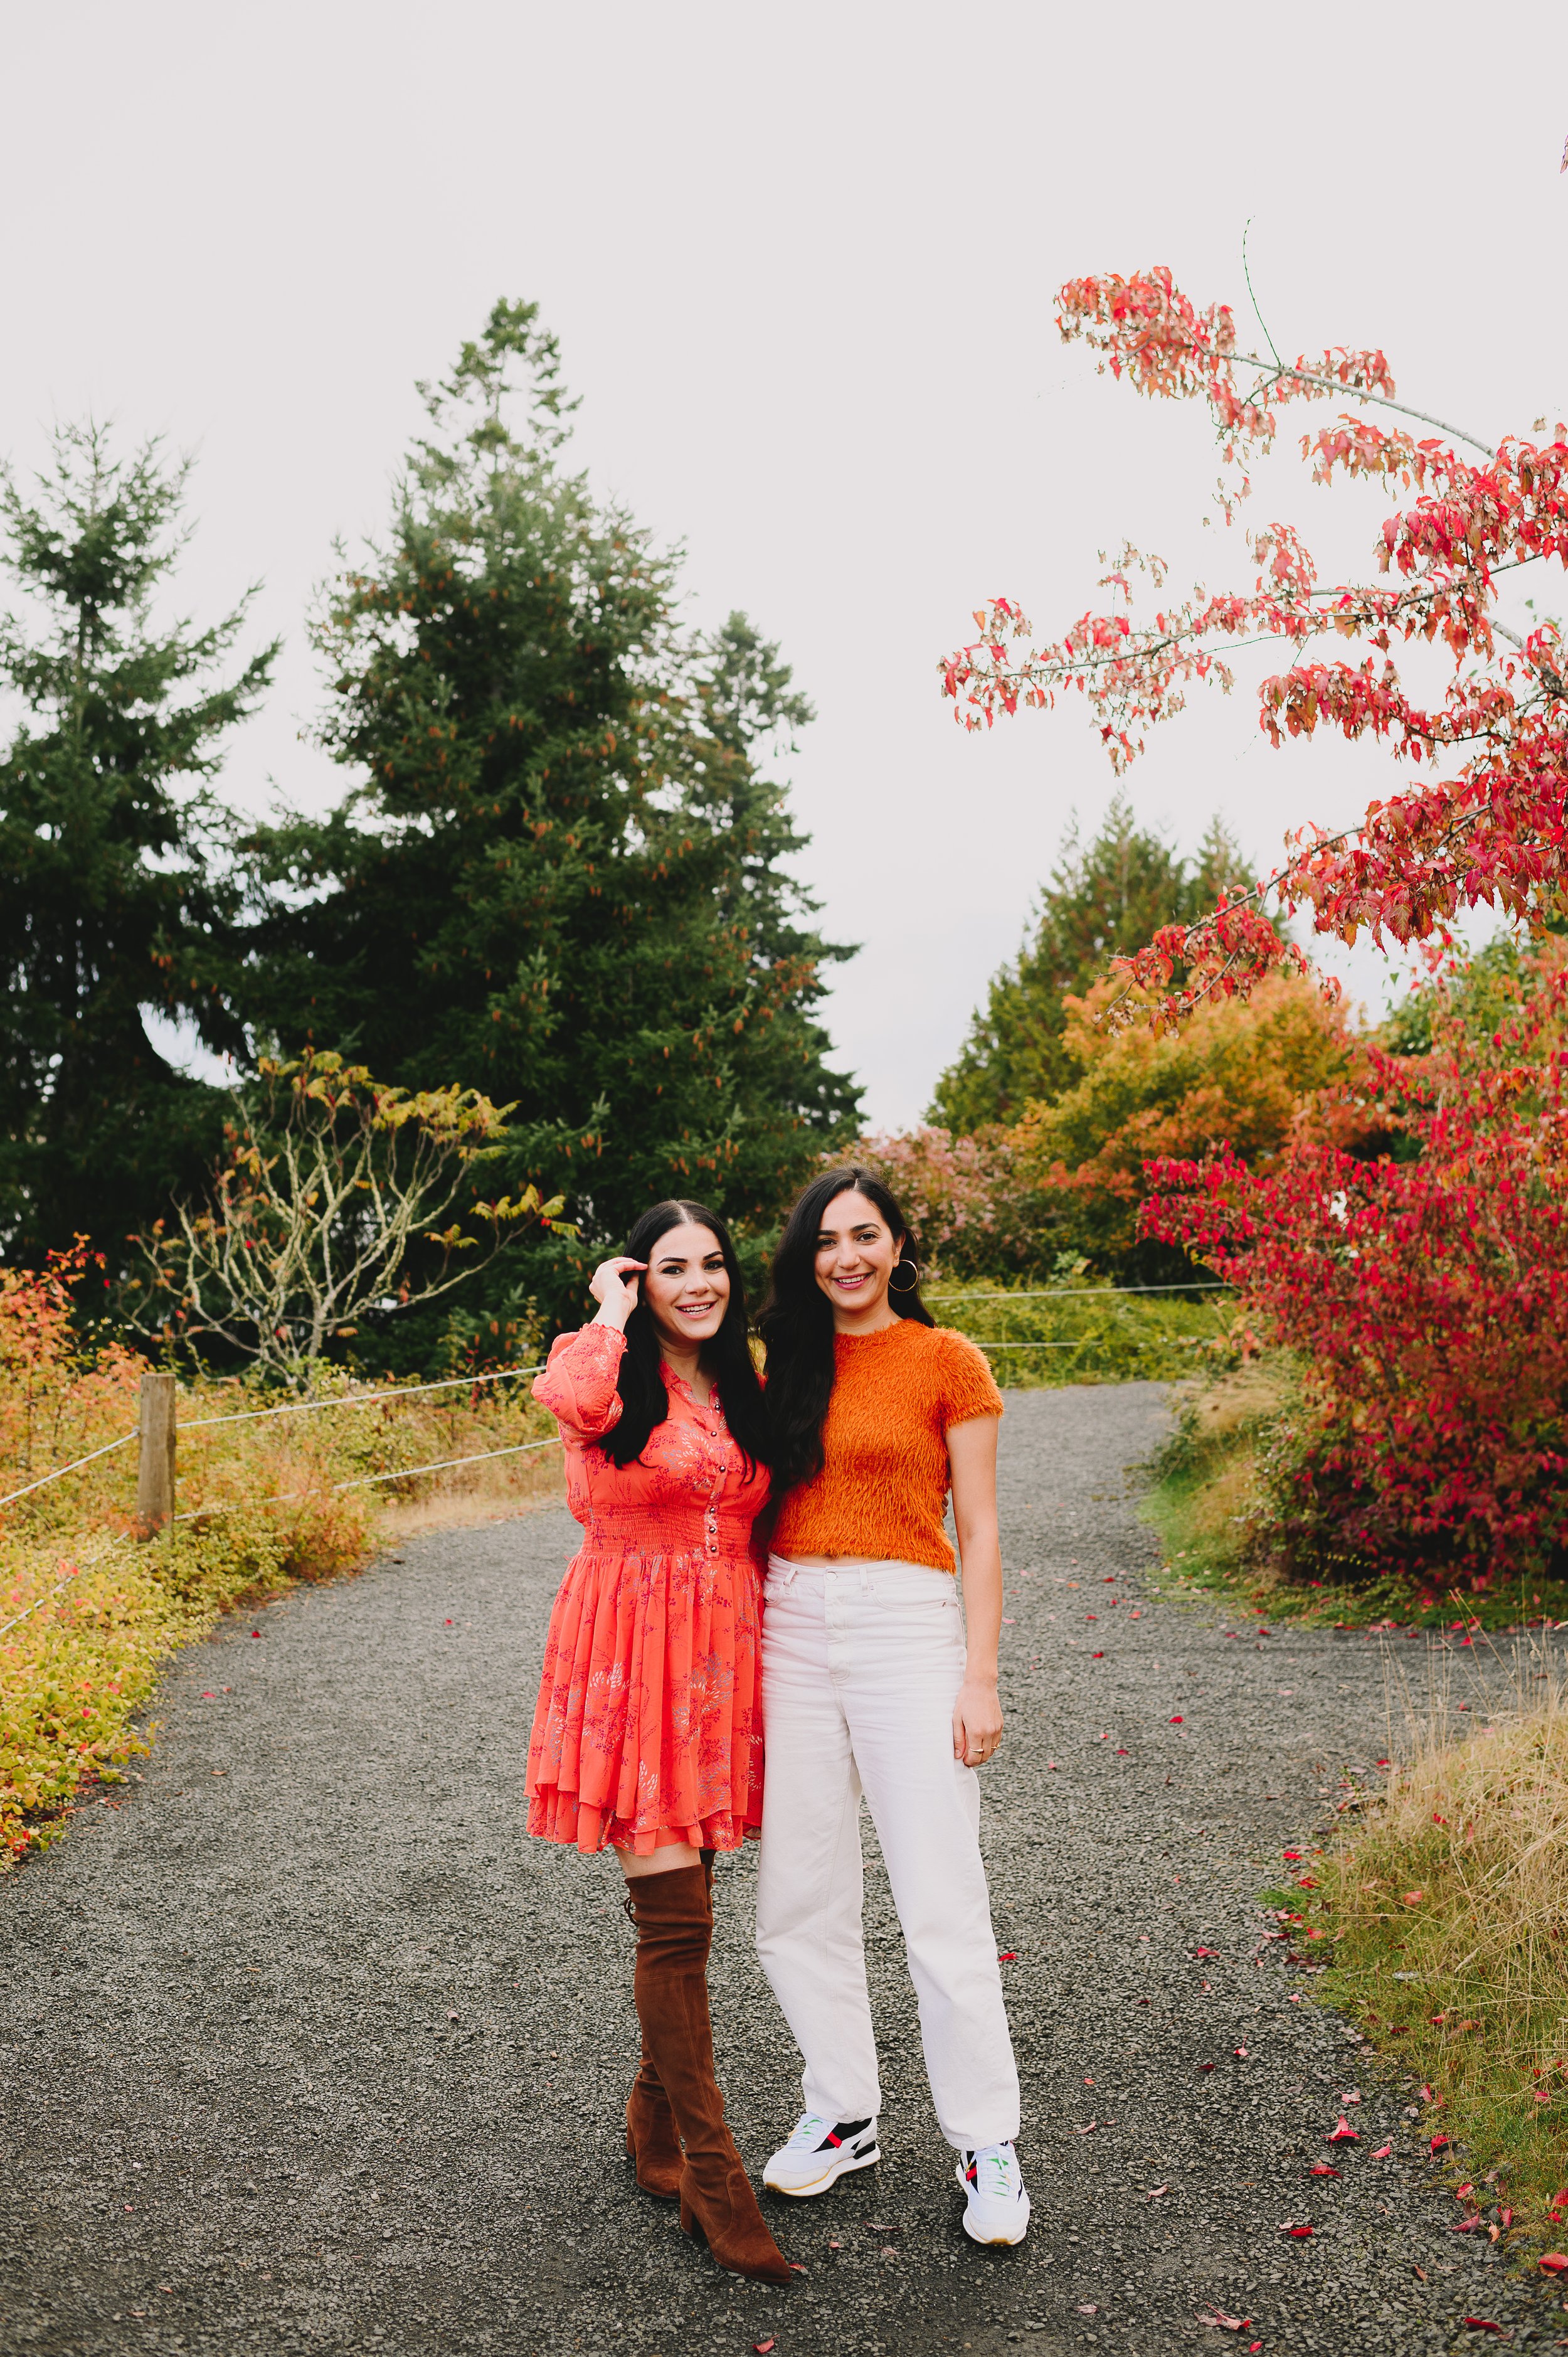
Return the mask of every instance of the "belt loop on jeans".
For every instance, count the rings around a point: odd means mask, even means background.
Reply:
[[[789,1559],[770,1554],[768,1560],[768,1575],[787,1587],[795,1580],[799,1566]]]
[[[873,1598],[875,1594],[872,1573],[872,1566],[867,1562],[860,1565],[860,1583],[862,1596],[867,1598]]]

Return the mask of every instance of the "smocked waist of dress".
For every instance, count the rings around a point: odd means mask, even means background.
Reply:
[[[678,1555],[751,1557],[753,1515],[705,1512],[697,1506],[689,1514],[667,1512],[653,1519],[644,1513],[595,1511],[583,1525],[582,1552],[650,1559]]]

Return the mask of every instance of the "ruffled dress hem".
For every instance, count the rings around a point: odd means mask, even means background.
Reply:
[[[676,1841],[701,1849],[727,1852],[740,1848],[744,1840],[759,1838],[761,1828],[759,1820],[737,1820],[732,1812],[713,1814],[693,1824],[639,1825],[579,1799],[577,1795],[551,1786],[530,1796],[526,1828],[531,1835],[577,1848],[583,1854],[595,1854],[607,1847],[645,1855]]]

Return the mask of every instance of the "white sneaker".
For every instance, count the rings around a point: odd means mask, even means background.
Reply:
[[[819,2115],[808,2114],[801,2118],[786,2144],[774,2153],[764,2171],[764,2184],[770,2189],[796,2199],[821,2194],[844,2175],[875,2164],[881,2159],[875,2119],[834,2126]]]
[[[1031,2209],[1015,2148],[1010,2140],[960,2153],[955,2174],[967,2197],[962,2223],[966,2233],[972,2241],[988,2245],[1011,2245],[1022,2243],[1027,2232]]]

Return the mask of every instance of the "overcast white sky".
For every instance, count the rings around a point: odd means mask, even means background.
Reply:
[[[801,0],[543,8],[527,0],[281,0],[245,10],[186,0],[1,2],[7,85],[0,452],[29,468],[55,416],[113,415],[127,440],[156,430],[199,456],[183,603],[207,618],[260,577],[257,630],[288,641],[269,710],[234,740],[225,785],[235,801],[321,802],[343,782],[298,737],[319,695],[302,619],[332,544],[381,524],[391,473],[418,419],[413,380],[439,373],[499,293],[536,297],[561,337],[582,462],[665,541],[684,541],[693,614],[711,621],[739,605],[781,643],[820,714],[792,769],[827,928],[865,946],[835,984],[828,1020],[880,1124],[917,1119],[995,965],[1013,952],[1070,810],[1092,826],[1114,782],[1080,709],[1026,717],[982,740],[963,737],[937,694],[935,664],[986,595],[1015,595],[1050,636],[1095,597],[1096,552],[1130,537],[1191,569],[1240,567],[1236,538],[1197,529],[1216,468],[1200,414],[1140,404],[1055,336],[1051,296],[1068,275],[1169,262],[1192,296],[1246,305],[1239,253],[1250,215],[1254,285],[1282,350],[1381,343],[1409,399],[1489,436],[1564,410],[1565,43],[1562,8],[1517,0],[1502,18],[1385,0],[1254,11]],[[1217,807],[1264,860],[1292,823],[1351,817],[1388,774],[1377,759],[1316,744],[1271,754],[1241,694],[1205,699],[1165,730],[1127,781],[1140,813],[1190,847]],[[1361,562],[1380,511],[1374,494],[1311,492],[1294,464],[1275,467],[1255,506],[1299,519],[1338,563]],[[1359,952],[1352,980],[1376,1002],[1382,977]]]

